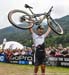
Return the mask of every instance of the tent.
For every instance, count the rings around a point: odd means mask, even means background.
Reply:
[[[6,42],[4,49],[11,49],[12,50],[17,48],[18,49],[23,49],[25,47],[23,45],[18,42],[14,41],[10,41]]]

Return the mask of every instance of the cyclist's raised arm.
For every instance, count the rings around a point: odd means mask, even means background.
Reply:
[[[33,35],[34,32],[32,28],[29,28],[29,30]]]
[[[34,32],[32,28],[33,27],[29,28],[29,30],[33,35]],[[28,25],[31,25],[35,23],[33,21],[29,23],[31,24]]]
[[[48,28],[47,32],[45,34],[46,38],[48,36],[51,31],[51,28],[48,26],[52,24],[49,18],[47,18]]]
[[[45,34],[46,38],[48,36],[51,31],[51,29],[48,25],[48,29],[46,33]]]

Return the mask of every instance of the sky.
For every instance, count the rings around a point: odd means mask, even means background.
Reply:
[[[11,25],[8,20],[7,16],[9,12],[10,11],[14,9],[18,9],[26,11],[29,13],[30,13],[29,10],[24,8],[24,4],[28,4],[32,6],[34,9],[32,10],[36,13],[38,13],[47,12],[51,6],[53,6],[53,10],[51,16],[54,18],[60,18],[64,16],[69,15],[69,0],[0,0],[0,29],[7,27]]]

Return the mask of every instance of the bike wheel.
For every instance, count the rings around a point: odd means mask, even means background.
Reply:
[[[9,12],[8,15],[8,19],[11,24],[16,27],[20,29],[27,29],[32,27],[33,25],[34,24],[30,25],[29,23],[31,22],[28,22],[31,20],[31,16],[26,12],[21,10],[13,10]],[[21,18],[23,16],[25,20],[25,21],[21,22],[20,20],[20,16]],[[27,22],[26,20],[27,20],[29,21]]]
[[[57,24],[59,23],[55,21],[57,20],[55,20],[50,17],[51,23],[50,25],[49,23],[49,26],[53,31],[59,35],[62,35],[64,33],[63,30],[63,29],[60,24]]]

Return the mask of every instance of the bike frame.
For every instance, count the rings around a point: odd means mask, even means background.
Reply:
[[[44,12],[46,13],[35,14],[32,10],[31,8],[28,8],[31,13],[32,13],[31,18],[35,18],[35,23],[38,22],[39,22],[39,26],[45,18],[48,20],[48,19],[52,19],[50,15],[50,14],[52,10],[53,6],[52,6],[48,12],[49,13]],[[44,15],[42,19],[40,21],[36,18],[41,16]],[[48,22],[49,21],[47,21],[47,22]]]

